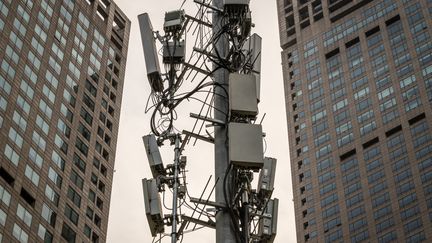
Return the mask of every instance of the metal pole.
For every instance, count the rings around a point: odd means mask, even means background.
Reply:
[[[224,181],[226,181],[228,182],[227,188],[231,188],[231,182],[232,174],[225,180],[224,179],[229,164],[228,157],[228,149],[227,124],[225,125],[215,127],[215,137],[214,141],[215,147],[215,179],[217,179],[216,189],[215,190],[216,202],[219,203],[225,204],[224,187]],[[235,233],[233,230],[230,214],[228,210],[221,210],[216,215],[216,243],[236,243]],[[223,89],[219,87],[215,87],[215,91],[218,95],[215,95],[215,107],[214,109],[215,119],[226,121],[228,110],[228,99],[227,95]],[[228,70],[221,68],[214,72],[214,76],[215,82],[219,83],[228,90]],[[226,57],[229,46],[228,40],[224,35],[215,43],[215,47],[221,57]],[[219,11],[214,11],[212,16],[213,28],[213,34],[218,34],[222,26],[221,21],[223,17]],[[223,0],[213,0],[213,6],[219,9],[223,9]]]
[[[172,214],[172,226],[171,241],[172,243],[176,243],[177,241],[177,203],[178,197],[178,174],[179,174],[178,170],[180,155],[181,151],[180,150],[180,140],[181,138],[179,134],[175,134],[175,148],[174,169],[174,174],[173,193]]]

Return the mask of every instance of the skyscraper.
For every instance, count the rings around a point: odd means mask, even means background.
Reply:
[[[432,0],[277,0],[278,8],[288,128],[295,208],[297,238],[299,242],[411,242],[432,241],[432,46]]]
[[[121,102],[130,27],[130,22],[112,0],[0,0],[0,188],[0,242],[105,242]]]

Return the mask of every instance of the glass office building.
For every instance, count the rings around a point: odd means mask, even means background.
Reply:
[[[280,31],[288,129],[295,209],[297,240],[302,242],[432,242],[432,40],[432,0],[277,0]]]
[[[130,27],[130,22],[112,0],[0,0],[0,242],[105,242],[121,102]]]

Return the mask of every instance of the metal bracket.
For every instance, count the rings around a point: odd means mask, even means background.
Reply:
[[[212,28],[212,24],[196,18],[192,16],[186,14],[185,16],[186,18],[196,22],[199,24],[201,24],[207,27]]]
[[[210,219],[207,221],[205,221],[201,220],[186,216],[182,216],[182,220],[183,219],[192,223],[198,224],[209,228],[215,229],[216,227],[216,223]]]
[[[188,63],[187,64],[186,62],[182,64],[189,69],[191,69],[201,73],[207,76],[210,76],[211,74],[212,73],[208,71],[197,67]]]
[[[214,138],[207,137],[197,134],[184,130],[183,129],[182,133],[188,136],[192,137],[205,141],[205,142],[214,143]]]
[[[194,203],[201,204],[208,206],[212,206],[213,207],[222,209],[226,207],[224,204],[219,203],[206,200],[204,200],[196,198],[191,197],[190,200],[190,202]]]
[[[194,2],[201,5],[213,10],[218,12],[220,13],[224,13],[224,11],[218,8],[206,3],[202,2],[198,0],[194,0]]]
[[[190,113],[190,117],[198,119],[205,121],[210,122],[217,125],[224,126],[225,124],[226,123],[220,120],[207,117],[192,113]]]
[[[218,59],[219,58],[215,55],[206,51],[203,49],[198,48],[194,47],[193,46],[193,50],[199,53],[210,57],[214,59]]]

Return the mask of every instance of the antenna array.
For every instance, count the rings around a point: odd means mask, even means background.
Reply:
[[[278,199],[270,199],[273,191],[276,163],[276,159],[264,157],[263,144],[264,135],[261,124],[256,124],[260,94],[261,38],[256,34],[251,35],[252,19],[248,0],[222,0],[204,1],[194,0],[198,8],[194,16],[186,14],[184,10],[176,10],[165,13],[163,35],[153,29],[148,14],[144,13],[138,16],[140,26],[148,79],[152,90],[145,112],[152,112],[150,125],[152,134],[143,137],[144,144],[153,178],[142,180],[147,218],[153,238],[170,235],[172,243],[184,238],[183,234],[205,227],[216,229],[217,242],[242,242],[272,243],[276,235]],[[207,198],[202,198],[210,185],[210,177],[200,197],[194,198],[189,196],[186,180],[186,157],[181,155],[186,146],[192,139],[214,143],[217,156],[215,182]],[[183,102],[192,100],[201,102],[202,106],[198,114],[190,113],[190,117],[195,119],[192,131],[180,130],[174,126],[178,108]],[[174,147],[174,163],[164,166],[159,149],[166,140]],[[171,214],[163,215],[163,208],[166,188],[172,191]],[[191,35],[194,39],[191,53],[187,58],[186,47],[186,38]],[[193,89],[183,91],[183,84],[186,80],[193,84]],[[255,173],[259,173],[258,188],[254,189],[252,185]],[[191,213],[187,215],[181,211],[182,207],[190,208]],[[171,226],[171,234],[165,234],[165,226]],[[209,201],[214,191],[216,194],[216,202]],[[161,71],[159,57],[162,56],[164,72]],[[156,49],[156,39],[162,46],[161,51]],[[214,136],[206,129],[214,129]],[[217,174],[217,170],[223,170],[222,176]],[[205,98],[198,98],[203,92]]]

